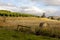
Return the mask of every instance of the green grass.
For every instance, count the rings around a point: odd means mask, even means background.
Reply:
[[[6,10],[0,10],[0,16],[4,16],[9,17],[7,16],[14,17],[40,17],[35,15],[25,13],[17,12],[13,12]]]
[[[45,36],[38,36],[31,34],[29,34],[25,33],[12,30],[0,29],[0,40],[60,40],[60,39],[56,38],[53,38]]]

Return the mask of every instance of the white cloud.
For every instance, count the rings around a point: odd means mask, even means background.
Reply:
[[[21,9],[20,8],[21,12],[28,13],[32,14],[37,15],[41,14],[45,12],[43,9],[40,9],[34,6],[30,7],[20,7]]]
[[[18,8],[15,6],[9,3],[8,4],[0,3],[0,10],[8,10],[13,11],[17,11]]]
[[[54,8],[47,8],[45,9],[46,13],[51,13],[49,14],[56,12],[58,10]]]
[[[45,0],[44,2],[48,5],[55,6],[60,6],[60,0]]]
[[[59,15],[60,11],[58,9],[51,7],[47,7],[44,9],[39,9],[38,7],[32,6],[34,7],[30,7],[24,6],[26,7],[20,7],[19,10],[20,8],[19,12],[21,12],[31,14],[38,15],[39,16],[43,14],[41,13],[46,13],[46,16],[51,16],[55,15],[59,16],[60,14]]]
[[[4,6],[0,6],[0,10],[7,10],[14,11],[18,11],[16,10],[17,8],[16,7],[12,7]]]
[[[53,6],[60,6],[60,0],[32,0],[30,1],[34,1],[38,3],[38,2],[42,2],[46,4],[46,5]]]
[[[43,10],[47,11],[45,12],[47,16],[59,16],[60,15],[60,11],[58,9],[51,7],[47,7],[47,8]]]
[[[36,15],[40,14],[44,12],[43,10],[38,8],[34,6],[29,6],[31,7],[27,6],[22,7],[24,6],[21,7],[17,7],[9,3],[10,4],[2,4],[1,2],[0,6],[0,10],[8,10],[12,11],[19,12],[27,13]]]
[[[8,10],[18,12],[29,13],[29,14],[40,15],[45,12],[47,16],[48,15],[55,15],[55,14],[59,15],[60,11],[53,7],[47,7],[44,9],[39,8],[35,6],[27,6],[17,7],[9,3],[8,4],[0,3],[0,10]]]
[[[0,3],[0,6],[5,6],[14,7],[16,6],[10,3]]]

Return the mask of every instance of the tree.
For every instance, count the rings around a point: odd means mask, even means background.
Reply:
[[[0,14],[0,16],[3,16],[3,14]]]
[[[59,20],[60,20],[60,18],[56,19]]]
[[[3,14],[7,17],[9,15],[5,14]]]
[[[51,18],[52,19],[54,19],[52,15]]]
[[[46,17],[44,12],[43,15],[40,17],[45,18]]]
[[[10,17],[13,17],[11,16],[13,15],[9,14]]]

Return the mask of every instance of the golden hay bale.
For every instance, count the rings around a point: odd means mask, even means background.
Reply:
[[[45,22],[41,22],[39,25],[39,27],[45,27],[49,25]]]
[[[49,24],[45,22],[41,22],[39,25],[40,29],[44,29],[44,30],[48,29]]]

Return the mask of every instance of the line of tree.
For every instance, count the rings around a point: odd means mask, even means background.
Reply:
[[[27,14],[15,12],[13,12],[5,10],[0,10],[0,16],[4,16],[9,17],[7,16],[14,17],[38,17],[40,16],[30,15],[32,14]]]

